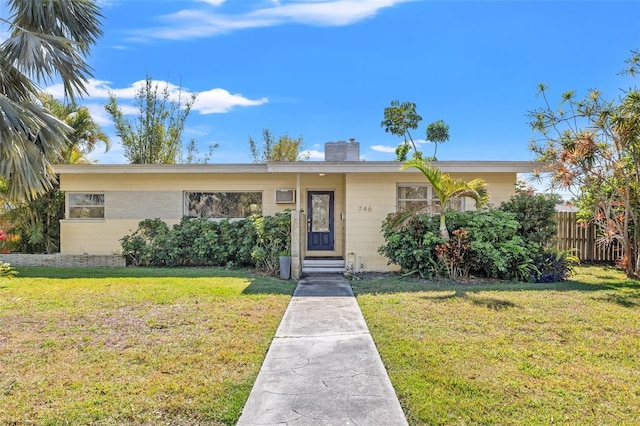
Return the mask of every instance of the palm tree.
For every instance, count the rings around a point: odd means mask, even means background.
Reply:
[[[54,182],[50,189],[29,200],[17,200],[11,201],[5,196],[7,188],[0,179],[0,223],[20,237],[13,248],[25,252],[56,252],[59,248],[59,237],[60,219],[64,218],[64,193],[60,192],[58,183]],[[98,142],[103,142],[108,150],[110,146],[108,137],[90,115],[88,108],[80,107],[75,104],[65,104],[49,95],[44,93],[39,96],[40,103],[55,117],[70,127],[72,131],[68,134],[67,143],[58,160],[64,164],[85,164],[90,162],[87,156],[96,146]]]
[[[432,186],[434,194],[439,200],[441,205],[440,222],[439,230],[441,238],[448,242],[450,238],[446,225],[446,213],[449,208],[448,203],[455,198],[460,197],[467,197],[472,198],[475,202],[477,207],[483,206],[488,200],[488,194],[485,183],[482,179],[474,179],[468,182],[461,179],[454,179],[449,175],[442,172],[438,167],[428,164],[423,159],[412,159],[407,161],[402,165],[401,170],[411,168],[415,168],[422,172]],[[419,211],[407,212],[402,219],[406,221],[410,216],[425,213],[424,209]]]
[[[8,18],[0,17],[0,21],[8,25],[10,29],[10,37],[0,44],[0,177],[8,182],[8,195],[13,198],[24,198],[31,199],[51,188],[54,177],[51,164],[58,160],[67,146],[70,128],[54,116],[38,101],[39,83],[52,81],[57,78],[62,81],[66,96],[74,103],[76,96],[86,94],[86,85],[92,70],[85,60],[91,46],[102,33],[99,20],[102,16],[97,5],[89,0],[70,0],[66,1],[46,0],[7,0]]]
[[[68,143],[66,148],[62,153],[61,163],[66,164],[85,164],[91,162],[86,156],[93,151],[98,143],[101,142],[105,144],[105,151],[110,150],[110,142],[108,136],[104,133],[99,124],[94,121],[88,108],[74,104],[65,104],[48,94],[43,93],[39,97],[42,104],[54,116],[66,124],[72,129],[68,136]]]

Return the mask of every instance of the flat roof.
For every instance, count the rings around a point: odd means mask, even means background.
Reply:
[[[214,173],[218,174],[231,173],[373,173],[398,173],[403,162],[395,161],[362,161],[340,162],[312,161],[297,161],[295,162],[271,162],[262,164],[225,164],[221,163],[205,164],[92,164],[70,165],[53,165],[54,171],[59,174],[152,174],[156,173],[169,174],[179,174]],[[510,173],[529,173],[542,169],[545,163],[532,161],[438,161],[430,163],[435,165],[444,172],[467,173],[481,172]],[[420,171],[412,168],[401,172],[406,173],[415,173]]]

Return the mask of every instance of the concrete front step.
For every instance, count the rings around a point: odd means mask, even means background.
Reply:
[[[343,273],[345,270],[345,263],[343,259],[329,259],[321,258],[315,259],[311,258],[303,259],[303,273],[306,274],[337,273]]]
[[[303,274],[340,274],[345,272],[344,268],[319,268],[307,267],[303,267]]]

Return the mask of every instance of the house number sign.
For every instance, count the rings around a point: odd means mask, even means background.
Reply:
[[[372,212],[373,210],[371,206],[359,206],[359,212]]]

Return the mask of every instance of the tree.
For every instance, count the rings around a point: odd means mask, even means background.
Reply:
[[[385,132],[404,138],[403,143],[398,146],[395,151],[397,160],[402,161],[406,161],[408,153],[413,146],[414,151],[413,158],[418,160],[422,159],[422,152],[417,149],[417,144],[413,139],[409,130],[413,130],[417,129],[422,118],[416,111],[416,104],[411,102],[401,102],[394,99],[389,107],[384,108],[384,119],[381,123],[381,127],[385,127]],[[438,120],[428,125],[426,131],[426,137],[427,141],[435,143],[434,156],[425,159],[431,161],[436,161],[437,145],[440,142],[445,142],[449,140],[449,126],[442,120]]]
[[[279,137],[277,142],[269,129],[263,129],[262,134],[263,140],[262,144],[257,143],[250,135],[248,141],[250,150],[255,163],[263,163],[275,161],[297,161],[300,157],[304,142],[302,137],[294,139],[286,134]]]
[[[138,108],[138,114],[134,123],[127,119],[119,106],[115,95],[110,93],[109,102],[105,105],[105,109],[110,116],[116,128],[116,134],[121,138],[127,159],[133,164],[172,164],[179,163],[182,157],[183,150],[182,135],[184,126],[196,97],[195,93],[183,100],[182,90],[178,88],[177,99],[172,99],[172,94],[167,83],[161,91],[158,83],[154,83],[151,77],[147,76],[144,83],[138,90],[135,97]]]
[[[600,91],[593,90],[584,98],[578,99],[574,91],[562,93],[560,105],[564,107],[556,110],[551,107],[547,97],[548,88],[541,84],[538,89],[543,101],[543,106],[528,113],[532,129],[541,137],[531,142],[530,148],[538,156],[538,160],[547,162],[553,188],[559,187],[571,191],[576,198],[579,209],[579,219],[585,224],[592,223],[597,226],[600,243],[607,244],[615,240],[621,244],[623,251],[621,263],[629,277],[640,277],[640,91],[636,86],[623,92],[617,100],[606,100]],[[640,71],[640,51],[635,50],[626,62],[628,68],[623,72],[632,76]]]
[[[448,204],[453,199],[459,197],[467,197],[472,198],[475,202],[477,207],[483,206],[488,200],[488,193],[484,181],[479,178],[467,182],[461,179],[454,179],[449,175],[444,173],[437,167],[427,164],[425,160],[415,158],[405,162],[400,169],[403,170],[410,168],[415,168],[422,172],[431,185],[434,193],[438,199],[441,206],[439,231],[442,239],[448,242],[450,238],[446,223],[446,213],[449,208]],[[403,219],[405,222],[408,217],[424,213],[422,210],[415,212],[408,212]]]
[[[413,130],[417,129],[420,121],[422,121],[422,117],[416,113],[416,104],[411,102],[401,102],[397,100],[393,100],[390,106],[384,109],[384,119],[381,123],[381,127],[385,127],[385,132],[404,138],[404,142],[396,150],[397,158],[402,161],[406,159],[406,156],[412,145],[415,154],[419,152],[409,130]],[[411,146],[408,145],[411,141]]]
[[[0,216],[0,220],[7,228],[9,234],[18,238],[8,243],[11,250],[26,253],[51,253],[59,251],[60,243],[60,219],[64,218],[65,206],[65,194],[59,190],[59,184],[54,182],[54,186],[45,193],[32,200],[24,200],[10,205],[7,210]]]
[[[42,93],[39,98],[43,106],[48,110],[57,118],[69,126],[72,129],[68,135],[67,146],[62,153],[61,163],[66,164],[76,164],[89,162],[87,155],[95,149],[97,144],[101,142],[105,145],[105,151],[110,150],[110,141],[108,137],[91,115],[88,108],[84,106],[79,106],[74,103],[65,104],[48,94]]]
[[[31,199],[49,189],[55,179],[51,163],[57,161],[65,147],[70,128],[50,113],[37,99],[40,90],[39,83],[51,81],[57,77],[62,81],[66,97],[74,101],[77,96],[86,93],[86,84],[91,74],[91,68],[85,60],[91,46],[102,33],[99,20],[102,16],[97,5],[92,1],[8,0],[7,5],[11,16],[0,20],[9,26],[11,36],[0,45],[0,177],[8,182],[7,196],[14,198],[24,197]]]
[[[11,234],[20,237],[11,243],[11,249],[26,253],[49,253],[58,251],[60,246],[60,221],[64,216],[64,206],[65,196],[59,189],[59,185],[56,180],[50,189],[33,199],[12,201],[7,198],[3,201],[4,208],[0,209],[0,221],[9,224],[9,230]],[[60,159],[63,164],[89,163],[87,156],[101,141],[109,150],[109,140],[107,136],[91,116],[88,108],[62,102],[47,94],[40,94],[39,98],[41,103],[53,115],[71,128]],[[6,187],[0,187],[0,200],[7,193]]]
[[[449,140],[449,126],[442,120],[437,120],[427,126],[426,133],[426,140],[435,144],[434,153],[433,157],[428,160],[437,161],[437,144],[440,143],[445,142]]]
[[[200,156],[200,152],[197,146],[195,139],[191,139],[188,143],[186,149],[186,154],[184,158],[184,163],[189,164],[207,164],[216,149],[220,147],[218,143],[209,144],[208,148],[208,152]]]

